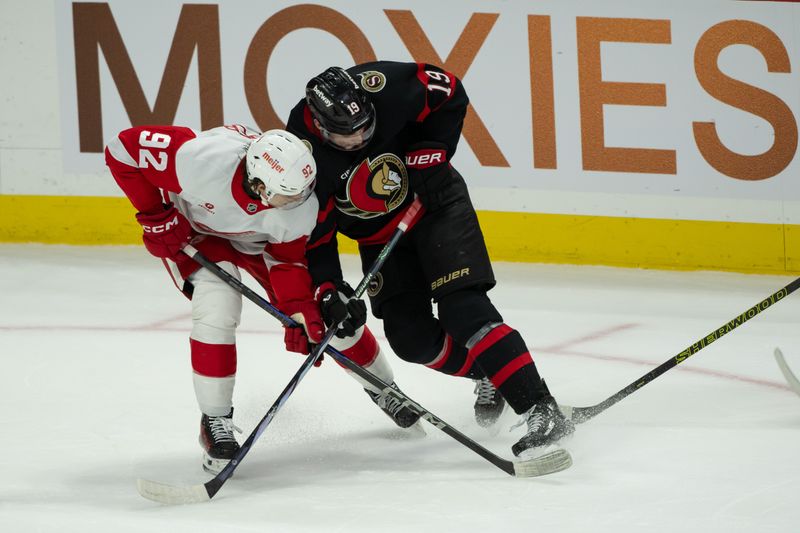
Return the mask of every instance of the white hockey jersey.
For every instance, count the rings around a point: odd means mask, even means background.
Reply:
[[[121,132],[107,144],[105,152],[106,162],[114,178],[137,210],[142,213],[155,214],[164,210],[164,204],[172,202],[187,219],[197,233],[211,235],[227,240],[237,253],[259,257],[248,263],[265,266],[269,285],[277,304],[313,300],[313,288],[305,257],[306,245],[317,218],[318,200],[313,194],[302,204],[292,209],[276,209],[248,196],[243,187],[247,148],[260,134],[256,131],[240,125],[229,125],[200,132],[177,126],[146,126],[130,128]],[[176,265],[181,278],[185,278],[183,266],[164,262],[180,289],[175,270]],[[188,260],[188,268],[196,268],[196,264]],[[263,277],[258,271],[253,273],[260,281]],[[196,245],[203,252],[203,242]]]
[[[106,151],[107,163],[119,185],[140,212],[153,212],[162,209],[162,203],[173,202],[198,233],[213,235],[228,239],[237,250],[252,255],[262,253],[268,243],[277,245],[307,238],[315,225],[318,208],[316,196],[312,194],[306,202],[296,208],[284,210],[269,207],[247,195],[243,189],[245,155],[249,144],[261,133],[241,125],[230,125],[199,132],[184,127],[170,126],[135,127],[123,131],[108,143]]]

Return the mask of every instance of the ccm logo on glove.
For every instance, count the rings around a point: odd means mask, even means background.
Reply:
[[[194,235],[192,228],[185,216],[176,209],[173,204],[168,204],[163,211],[152,213],[137,213],[136,218],[143,230],[143,241],[146,248],[153,256],[166,259],[177,260],[183,247]]]
[[[444,163],[446,160],[446,154],[445,150],[439,149],[419,149],[407,154],[405,163],[407,168],[424,169]]]
[[[173,227],[178,226],[180,222],[177,213],[173,219],[168,221],[164,224],[154,225],[144,225],[147,223],[142,223],[143,231],[146,233],[151,233],[156,234],[169,232]]]

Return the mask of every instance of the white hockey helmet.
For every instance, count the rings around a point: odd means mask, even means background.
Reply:
[[[316,176],[316,164],[308,146],[296,136],[284,130],[275,129],[265,132],[251,143],[247,151],[246,160],[247,177],[245,185],[251,196],[260,197],[263,203],[277,208],[290,209],[303,203],[312,193]]]

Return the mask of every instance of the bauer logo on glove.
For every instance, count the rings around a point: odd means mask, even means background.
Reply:
[[[407,154],[405,163],[406,167],[420,169],[426,168],[446,162],[446,151],[442,149],[420,149]]]
[[[437,210],[447,203],[449,189],[452,187],[454,179],[447,158],[447,146],[442,143],[432,142],[421,142],[408,147],[405,157],[406,165],[412,190],[420,197],[422,203],[429,212]]]

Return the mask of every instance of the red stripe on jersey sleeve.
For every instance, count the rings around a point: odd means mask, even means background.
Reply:
[[[292,241],[277,243],[267,243],[265,247],[266,252],[277,261],[285,263],[295,263],[306,264],[305,253],[308,238],[304,236]]]
[[[310,275],[306,267],[307,263],[305,256],[307,237],[302,237],[289,242],[277,243],[268,243],[265,247],[265,252],[280,263],[272,266],[269,270],[270,281],[276,297],[278,305],[292,301],[306,301],[313,300],[313,289]]]
[[[106,163],[112,175],[120,188],[121,188],[137,211],[144,213],[151,213],[156,212],[162,209],[162,196],[160,190],[155,186],[145,179],[138,167],[133,167],[118,161],[110,153],[106,148],[105,153]]]
[[[417,77],[425,88],[427,89],[429,77],[425,70],[425,63],[418,63]],[[427,96],[425,99],[424,106],[422,110],[417,117],[416,122],[422,122],[432,110],[428,107]]]
[[[120,161],[115,158],[111,150],[107,148],[105,152],[106,162],[119,186],[139,212],[154,212],[161,208],[162,198],[166,198],[165,191],[178,193],[182,190],[175,171],[175,156],[179,148],[186,142],[196,136],[190,128],[170,126],[142,126],[128,129],[119,133],[118,138],[119,142],[129,157],[128,161]]]
[[[309,272],[303,267],[283,263],[283,264],[274,265],[269,272],[272,285],[276,300],[275,304],[280,308],[284,305],[290,302],[309,302],[313,301],[313,291],[311,279]]]
[[[450,80],[449,93],[446,99],[445,99],[437,106],[432,110],[435,111],[440,108],[447,102],[451,99],[456,92],[456,87],[457,79],[455,75],[448,71],[444,71]]]
[[[456,91],[457,78],[452,73],[425,63],[417,63],[417,77],[425,89],[425,98],[424,107],[417,117],[416,121],[421,122],[425,120],[430,113],[435,112],[439,109],[452,98]],[[429,99],[431,88],[431,77],[426,71],[426,67],[434,69],[436,73],[446,75],[449,82],[449,91],[446,97],[442,98],[436,105],[432,107]],[[434,78],[433,86],[437,86],[441,89],[442,83],[439,78]],[[440,93],[445,93],[437,90],[437,94]]]
[[[332,211],[335,205],[333,196],[331,197],[324,208],[320,209],[317,216],[317,223],[320,223],[326,220]]]
[[[336,232],[336,227],[312,243],[307,246],[307,250],[312,250],[322,245],[329,243],[332,239]]]
[[[176,171],[176,155],[181,146],[195,137],[195,133],[189,128],[173,126],[139,126],[124,131],[119,134],[119,138],[126,150],[132,157],[145,178],[155,186],[161,189],[177,193],[182,190]]]

